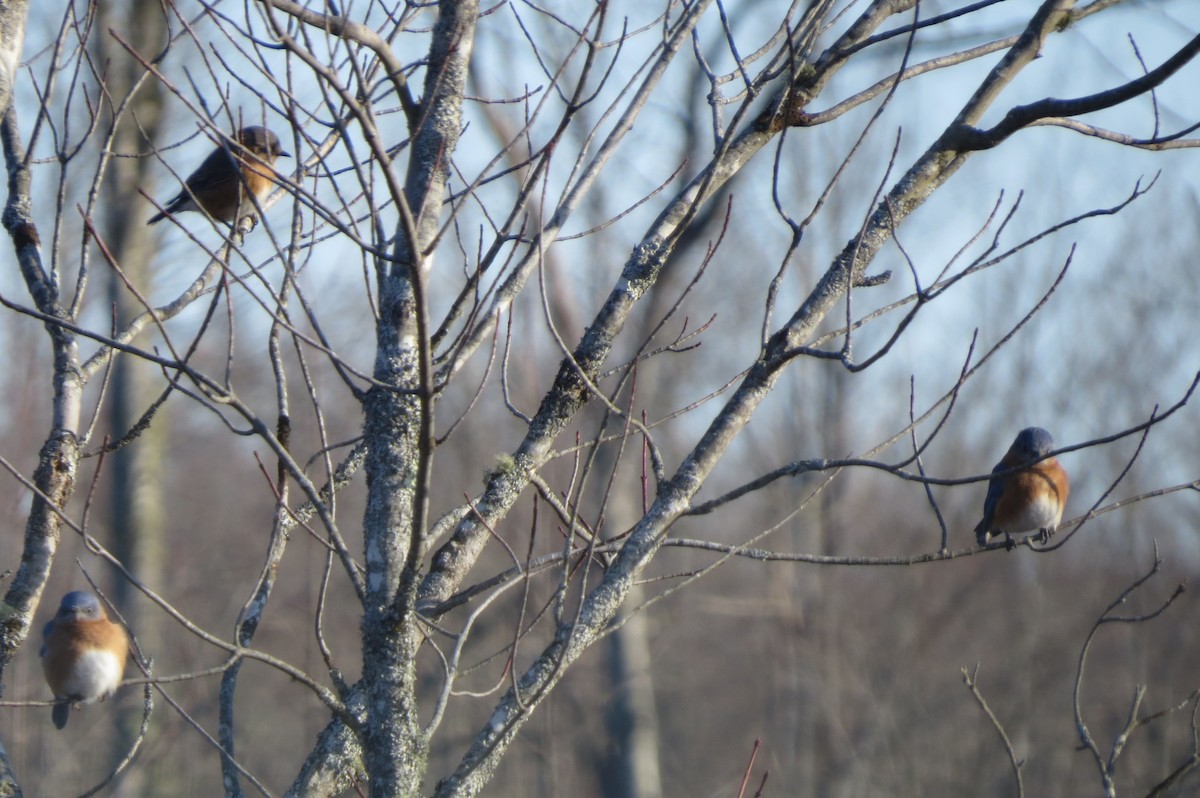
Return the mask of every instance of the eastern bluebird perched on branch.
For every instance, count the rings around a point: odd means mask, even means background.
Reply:
[[[262,126],[249,126],[241,129],[236,136],[236,144],[222,141],[186,180],[184,188],[164,206],[164,210],[151,217],[147,223],[153,224],[172,214],[187,211],[201,211],[215,219],[226,222],[234,221],[235,215],[247,215],[255,209],[250,194],[258,201],[264,198],[273,184],[273,165],[278,157],[291,155],[283,150],[276,134]]]
[[[1068,475],[1055,458],[1051,457],[1033,463],[1053,450],[1053,438],[1047,430],[1037,427],[1022,429],[1000,462],[993,468],[993,474],[1031,463],[1028,467],[1003,476],[991,478],[985,501],[983,518],[975,528],[978,544],[985,547],[993,534],[1003,534],[1008,547],[1013,548],[1012,534],[1039,530],[1044,538],[1060,523],[1069,492]]]
[[[92,703],[110,696],[121,682],[129,651],[129,640],[123,628],[109,620],[98,599],[89,592],[75,591],[65,594],[54,618],[43,628],[43,643],[40,651],[45,678],[58,702],[54,705],[52,715],[55,726],[60,729],[65,728],[71,707],[76,703]]]

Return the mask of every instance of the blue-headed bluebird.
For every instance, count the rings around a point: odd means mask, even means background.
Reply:
[[[54,705],[52,715],[55,726],[60,729],[65,728],[71,706],[77,703],[91,703],[106,698],[115,691],[122,679],[129,651],[129,640],[123,628],[109,620],[98,599],[89,592],[75,591],[65,594],[54,618],[44,626],[41,653],[44,676],[58,702]]]
[[[201,211],[215,219],[226,222],[234,221],[235,215],[244,216],[254,211],[254,202],[249,195],[261,201],[273,185],[273,165],[279,156],[291,156],[282,149],[280,141],[275,133],[262,126],[247,126],[238,131],[235,143],[223,142],[216,147],[193,173],[186,179],[184,188],[164,205],[164,210],[151,217],[147,223],[152,224],[164,219],[167,215],[187,211]]]
[[[1069,476],[1054,457],[1039,460],[1054,449],[1053,438],[1046,429],[1031,426],[1020,432],[1005,455],[993,470],[994,474],[1032,463],[1025,468],[990,480],[984,506],[983,518],[975,528],[978,544],[986,547],[993,535],[1003,534],[1009,549],[1014,545],[1011,535],[1038,529],[1045,538],[1060,523],[1069,493]]]

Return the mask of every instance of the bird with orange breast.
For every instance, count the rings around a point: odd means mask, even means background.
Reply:
[[[44,627],[41,654],[44,675],[57,701],[53,708],[52,717],[55,726],[60,729],[65,727],[72,707],[105,699],[114,692],[122,680],[129,651],[129,641],[124,628],[110,620],[96,597],[89,592],[76,591],[65,594],[55,616]]]
[[[171,215],[186,211],[200,211],[219,221],[231,222],[254,211],[254,203],[265,198],[274,183],[274,164],[278,157],[290,157],[290,153],[284,151],[276,134],[263,126],[247,126],[238,131],[234,142],[221,142],[186,180],[183,189],[163,206],[163,210],[147,220],[151,225]]]
[[[1019,433],[1006,454],[994,468],[992,473],[1013,472],[990,479],[984,506],[983,517],[974,530],[980,546],[988,546],[993,536],[1003,535],[1008,549],[1015,547],[1012,535],[1038,530],[1045,540],[1060,521],[1069,495],[1069,478],[1055,457],[1046,457],[1054,448],[1053,438],[1046,429],[1030,426]]]

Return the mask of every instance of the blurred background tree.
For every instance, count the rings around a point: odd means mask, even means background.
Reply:
[[[0,451],[9,479],[6,610],[0,645],[6,702],[0,733],[16,781],[31,795],[77,795],[98,784],[119,795],[713,795],[761,794],[888,795],[1193,794],[1198,640],[1187,593],[1151,619],[1197,567],[1197,413],[1185,403],[1200,367],[1193,343],[1200,298],[1192,224],[1200,10],[1190,2],[985,2],[398,3],[146,3],[83,1],[0,8],[9,261],[0,278],[5,404]],[[53,731],[36,654],[40,627],[63,592],[90,584],[106,591],[152,659],[153,707],[146,730],[140,682]],[[978,549],[973,539],[989,472],[1019,428],[1049,427],[1073,480],[1068,519],[1049,551]],[[144,225],[208,152],[246,124],[271,127],[295,157],[277,162],[279,186],[236,227],[189,213]],[[1107,616],[1105,609],[1162,557],[1156,573]],[[1077,712],[1095,748],[1082,751]]]

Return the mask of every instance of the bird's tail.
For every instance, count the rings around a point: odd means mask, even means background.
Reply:
[[[70,703],[67,701],[60,701],[54,705],[52,712],[52,719],[57,729],[63,729],[68,722],[70,710]]]

